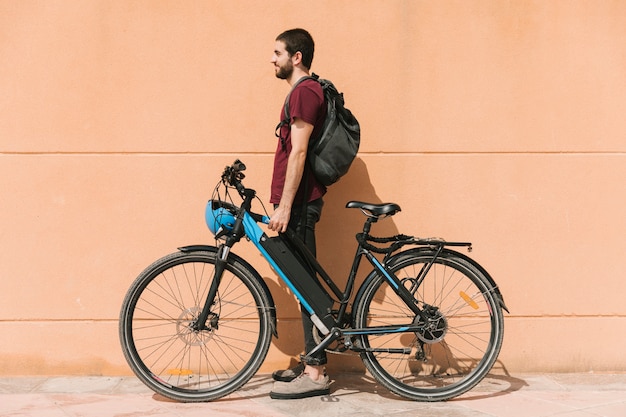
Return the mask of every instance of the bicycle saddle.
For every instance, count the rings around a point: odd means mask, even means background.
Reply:
[[[391,216],[402,210],[401,209],[400,206],[394,203],[375,204],[355,201],[351,201],[347,203],[346,208],[358,208],[367,213],[365,214],[372,217]]]

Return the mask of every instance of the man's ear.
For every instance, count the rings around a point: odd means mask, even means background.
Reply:
[[[292,58],[292,62],[294,66],[296,66],[302,63],[302,53],[299,51],[298,51],[294,53],[291,58]]]

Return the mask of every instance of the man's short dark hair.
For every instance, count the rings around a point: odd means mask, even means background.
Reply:
[[[297,28],[285,31],[278,36],[275,40],[284,42],[286,51],[292,56],[299,51],[302,55],[302,64],[308,69],[310,69],[314,54],[314,42],[312,36],[304,29]]]

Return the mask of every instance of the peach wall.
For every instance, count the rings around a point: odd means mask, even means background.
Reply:
[[[626,189],[626,3],[619,1],[414,1],[292,1],[279,11],[274,2],[74,1],[0,1],[0,214],[0,375],[35,374],[129,374],[117,341],[117,316],[125,290],[146,265],[182,245],[213,242],[203,223],[203,207],[224,165],[239,157],[248,165],[248,183],[267,202],[276,121],[288,84],[275,79],[269,62],[275,36],[285,28],[306,26],[317,40],[313,70],[333,80],[346,94],[348,106],[358,115],[364,132],[360,156],[350,174],[329,191],[319,233],[321,262],[338,275],[348,272],[353,236],[360,223],[359,215],[341,208],[349,198],[399,202],[404,211],[380,226],[380,232],[400,232],[474,242],[473,256],[489,270],[499,284],[512,314],[506,316],[504,345],[498,366],[510,372],[555,371],[626,371],[622,348],[626,326],[624,246]],[[279,332],[263,370],[269,371],[299,353],[301,333],[297,305],[250,246],[242,243],[235,251],[251,261],[268,282],[279,307]],[[351,369],[361,365],[331,358],[331,367]]]

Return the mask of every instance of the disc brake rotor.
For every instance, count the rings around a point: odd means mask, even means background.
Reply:
[[[200,346],[204,345],[213,338],[213,332],[214,328],[211,324],[213,319],[214,314],[211,314],[207,320],[208,329],[201,331],[194,330],[193,327],[201,311],[200,307],[192,307],[183,311],[178,318],[176,322],[177,336],[186,344],[190,346]]]

